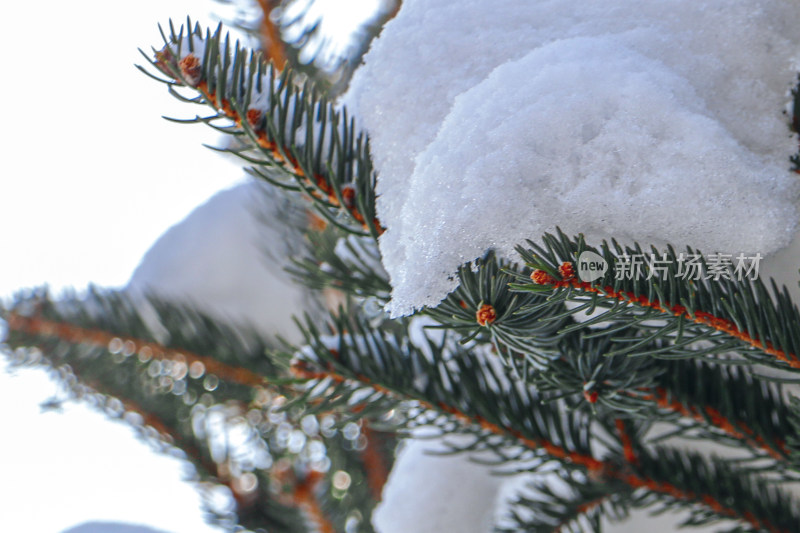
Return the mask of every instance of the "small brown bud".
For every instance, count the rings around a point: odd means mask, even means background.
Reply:
[[[551,285],[556,283],[556,279],[543,270],[538,269],[534,270],[530,277],[533,282],[538,285]]]
[[[249,125],[254,129],[258,129],[262,118],[262,113],[259,109],[251,108],[246,113],[246,119]]]
[[[181,74],[186,82],[191,86],[196,87],[200,82],[202,75],[202,65],[199,58],[192,54],[189,54],[181,59],[178,64]]]
[[[570,262],[565,262],[560,265],[558,270],[562,280],[567,281],[575,278],[575,273],[573,264]]]
[[[492,305],[485,304],[480,307],[476,313],[476,319],[478,323],[482,326],[490,325],[497,319],[497,315],[496,311]]]

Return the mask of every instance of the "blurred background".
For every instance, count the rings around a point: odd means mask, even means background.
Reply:
[[[191,117],[198,111],[178,102],[161,86],[140,73],[133,64],[146,64],[137,47],[149,54],[162,43],[157,24],[185,20],[186,14],[205,27],[246,15],[258,21],[257,4],[252,2],[253,13],[242,13],[242,6],[208,0],[145,0],[126,4],[82,0],[66,3],[51,0],[37,3],[14,2],[6,8],[5,27],[1,33],[4,73],[0,91],[5,106],[5,132],[0,167],[0,298],[6,298],[19,289],[47,284],[55,294],[66,288],[84,289],[90,283],[108,287],[124,286],[147,249],[168,229],[216,193],[245,179],[240,166],[201,145],[221,143],[214,131],[201,125],[182,125],[165,121],[162,116]],[[156,454],[123,423],[113,422],[82,404],[47,402],[58,394],[58,387],[41,370],[7,369],[5,361],[0,360],[0,413],[4,421],[0,449],[2,530],[44,533],[141,532],[201,533],[216,530],[205,524],[200,508],[200,497],[191,484],[184,482],[186,465],[176,459]],[[347,46],[350,33],[380,1],[349,1],[347,9],[335,8],[336,2],[319,1],[315,9],[328,9],[327,29],[333,40],[332,54]],[[109,522],[140,524],[138,529]]]

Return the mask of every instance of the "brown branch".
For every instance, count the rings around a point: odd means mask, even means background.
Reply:
[[[72,364],[72,369],[83,388],[107,398],[113,398],[120,402],[124,412],[135,413],[141,417],[143,425],[151,427],[159,436],[162,441],[183,451],[190,462],[220,483],[231,489],[239,511],[249,508],[256,503],[257,494],[243,493],[237,484],[237,480],[231,477],[224,464],[217,463],[205,455],[192,439],[154,413],[146,409],[130,398],[124,397],[120,390],[114,390],[104,385],[100,380],[87,378],[82,373],[79,366]],[[198,361],[203,362],[207,369],[222,376],[229,373],[222,368],[231,368],[217,361],[182,350],[167,349],[154,343],[129,339],[109,334],[103,331],[86,329],[66,324],[35,318],[24,317],[12,312],[5,319],[11,330],[31,334],[58,338],[68,342],[107,347],[112,340],[116,339],[123,343],[132,342],[135,349],[141,350],[146,348],[150,350],[152,357],[163,360],[173,360],[168,353],[183,356],[188,362]]]
[[[246,121],[256,134],[256,141],[259,146],[270,152],[274,159],[284,165],[286,169],[300,177],[305,179],[306,184],[311,188],[316,187],[322,194],[312,189],[309,193],[318,200],[324,199],[335,207],[344,207],[366,230],[367,226],[364,216],[359,212],[355,202],[355,189],[346,184],[341,190],[341,202],[333,188],[322,174],[315,174],[311,176],[306,176],[305,172],[296,159],[291,155],[289,147],[281,146],[268,138],[266,130],[261,125],[263,113],[255,108],[247,111]],[[220,109],[240,127],[243,127],[242,119],[227,101],[223,99]],[[206,98],[212,104],[217,101],[215,93],[208,91],[206,83],[202,82],[196,87]],[[385,231],[376,217],[373,222],[380,235]]]
[[[379,434],[370,428],[368,424],[364,424],[362,432],[366,439],[366,446],[361,455],[367,477],[367,482],[374,500],[377,502],[381,501],[383,488],[388,478],[388,470],[378,447]]]
[[[577,514],[584,514],[589,512],[593,509],[602,505],[612,495],[605,495],[577,506],[575,510]],[[552,532],[553,533],[560,533],[564,527],[573,522],[574,518],[563,521],[556,525]]]
[[[716,330],[727,334],[767,353],[786,363],[792,368],[800,369],[800,359],[794,354],[790,354],[775,348],[771,342],[764,342],[744,331],[738,329],[733,321],[715,316],[705,311],[697,310],[692,314],[684,306],[671,304],[657,300],[649,300],[645,295],[637,295],[632,292],[615,290],[612,286],[599,287],[580,281],[572,275],[568,275],[559,280],[541,270],[535,270],[531,275],[531,279],[535,284],[552,286],[556,289],[571,288],[590,293],[596,294],[606,299],[622,301],[676,316],[681,316],[697,324],[708,326]],[[562,272],[574,272],[571,262],[565,262],[558,268]]]
[[[334,207],[346,209],[356,221],[360,222],[364,229],[369,229],[365,219],[359,211],[355,201],[356,191],[351,185],[343,185],[339,195],[322,174],[307,175],[297,160],[291,153],[290,147],[280,145],[269,138],[266,129],[262,126],[264,115],[262,110],[252,108],[246,111],[244,118],[237,112],[227,99],[219,99],[215,91],[209,90],[207,82],[202,79],[202,67],[200,59],[190,53],[176,62],[170,52],[168,48],[156,54],[156,63],[164,73],[183,83],[184,81],[199,92],[214,109],[220,111],[240,128],[249,127],[255,135],[257,145],[270,153],[272,158],[290,172],[303,179],[309,195],[318,200],[325,200]],[[373,223],[379,235],[386,231],[375,217]],[[177,66],[178,74],[172,64],[174,61]]]
[[[278,69],[282,69],[287,61],[283,42],[280,35],[280,30],[273,21],[271,17],[272,10],[276,7],[272,0],[258,0],[258,4],[262,11],[263,15],[260,26],[260,30],[262,46],[267,56]]]
[[[615,422],[616,429],[619,435],[623,450],[623,454],[627,462],[634,465],[638,465],[639,461],[633,446],[633,443],[631,438],[627,431],[625,421],[621,419],[616,419]]]
[[[451,406],[443,403],[433,404],[421,399],[414,398],[425,409],[440,411],[449,415],[468,425],[476,425],[491,433],[506,437],[510,436],[532,450],[542,449],[555,458],[568,460],[574,464],[583,466],[592,471],[600,471],[604,469],[605,463],[597,460],[590,456],[568,451],[544,439],[532,439],[524,436],[520,431],[510,428],[504,428],[479,415],[468,415]],[[314,371],[303,361],[295,361],[291,369],[293,374],[300,379],[307,380],[317,380],[330,379],[337,383],[345,382],[350,379],[339,374],[332,368],[325,371]],[[394,391],[373,382],[364,375],[356,375],[355,380],[379,392],[389,395],[395,395]]]
[[[699,422],[707,423],[730,436],[745,442],[751,447],[761,449],[773,458],[780,461],[785,461],[790,453],[784,441],[777,441],[773,444],[768,443],[762,436],[758,435],[750,428],[742,422],[733,422],[724,416],[715,407],[707,406],[702,410],[693,406],[687,406],[677,399],[673,399],[665,388],[659,387],[652,391],[638,397],[646,401],[653,401],[661,408],[677,413],[684,417],[691,418]]]
[[[530,277],[536,284],[551,285],[557,288],[571,287],[600,295],[612,299],[626,301],[663,312],[668,312],[678,316],[682,315],[698,323],[710,326],[730,334],[761,349],[762,345],[737,329],[732,322],[701,311],[696,311],[693,319],[683,306],[672,306],[649,300],[643,296],[637,296],[630,292],[615,291],[610,285],[601,289],[584,282],[580,282],[575,278],[574,267],[571,262],[563,262],[558,269],[562,279],[558,280],[542,270],[535,270]],[[653,401],[661,408],[670,410],[688,418],[692,418],[700,422],[706,422],[732,437],[745,441],[752,447],[761,449],[776,460],[785,460],[788,455],[788,450],[784,442],[778,441],[771,445],[742,422],[732,422],[720,413],[715,407],[707,406],[701,410],[695,407],[685,405],[676,399],[671,401],[668,391],[663,388],[658,388],[654,391],[638,397],[646,401]],[[787,357],[784,353],[774,350],[766,350],[796,368],[800,368],[800,362],[792,355]],[[596,396],[589,397],[589,392],[583,393],[592,404],[592,397],[596,400]]]
[[[146,349],[154,358],[162,360],[175,360],[176,356],[183,357],[190,364],[194,362],[202,362],[207,372],[212,373],[225,380],[247,386],[258,386],[264,384],[265,379],[257,374],[247,369],[228,365],[208,356],[204,356],[180,349],[167,348],[157,343],[116,335],[102,330],[82,328],[66,323],[52,321],[36,317],[26,317],[11,311],[6,319],[10,330],[56,338],[75,344],[84,344],[102,347],[108,347],[113,340],[117,339],[124,344],[131,343],[134,351],[141,351]]]
[[[323,474],[313,471],[308,474],[304,480],[296,482],[293,496],[295,504],[305,512],[310,520],[318,529],[322,533],[336,533],[336,530],[332,523],[326,517],[314,493],[318,486],[324,478]]]
[[[757,529],[761,529],[776,533],[790,533],[760,519],[749,512],[741,513],[735,509],[727,507],[710,495],[704,495],[684,490],[670,483],[656,481],[634,473],[632,469],[620,466],[609,460],[599,460],[590,455],[574,452],[544,439],[532,439],[525,436],[518,430],[496,424],[479,415],[469,415],[445,403],[434,404],[417,398],[413,398],[424,408],[445,413],[465,424],[477,426],[491,433],[506,438],[510,437],[520,444],[532,450],[543,450],[553,458],[586,468],[589,474],[597,478],[615,479],[623,482],[634,489],[642,488],[677,500],[705,505],[720,516],[745,521]],[[313,370],[307,362],[300,360],[293,363],[291,370],[297,378],[310,381],[329,379],[336,383],[341,383],[354,380],[377,391],[390,395],[399,395],[392,390],[373,382],[365,376],[357,375],[353,378],[345,377],[330,366],[324,370]]]

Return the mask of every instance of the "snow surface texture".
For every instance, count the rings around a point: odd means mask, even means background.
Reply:
[[[496,498],[505,479],[492,474],[490,468],[472,461],[466,454],[446,455],[433,455],[448,450],[437,441],[409,439],[400,453],[383,492],[383,499],[373,513],[373,526],[381,533],[457,533],[490,532],[495,521]]]
[[[342,101],[368,131],[378,172],[378,217],[388,229],[379,243],[394,288],[389,311],[398,316],[425,305],[435,305],[457,284],[452,277],[458,266],[491,248],[508,257],[516,257],[513,247],[559,226],[568,234],[584,233],[592,241],[612,236],[645,244],[691,245],[705,252],[772,253],[789,243],[797,224],[798,179],[789,169],[788,157],[797,151],[797,139],[790,134],[785,113],[791,87],[796,83],[800,50],[800,7],[795,0],[609,0],[598,2],[494,0],[409,0],[376,40]]]
[[[310,304],[308,293],[283,270],[288,265],[288,253],[278,228],[285,230],[285,222],[277,223],[274,218],[292,216],[290,205],[280,203],[269,186],[259,182],[250,181],[219,193],[194,211],[183,221],[169,229],[148,251],[132,276],[127,289],[133,294],[152,293],[160,297],[179,302],[192,302],[200,310],[219,319],[253,328],[263,335],[271,337],[278,333],[290,340],[298,340],[298,331],[291,317],[317,307]]]
[[[472,461],[468,454],[438,455],[449,448],[442,445],[442,439],[413,439],[406,440],[398,455],[382,494],[382,500],[373,512],[372,523],[378,533],[490,533],[496,523],[514,528],[515,522],[508,520],[509,502],[524,492],[532,482],[545,483],[555,490],[563,484],[556,473],[540,474],[497,475],[490,466]],[[639,510],[631,513],[630,518],[622,522],[612,523],[604,519],[604,531],[616,533],[638,533],[645,531],[664,533],[678,531],[678,524],[687,517],[683,512],[669,513],[658,516],[650,516],[648,511]],[[734,522],[723,522],[709,526],[693,528],[696,533],[709,533],[720,530],[721,526],[734,526]],[[724,448],[716,446],[703,451],[724,452]],[[459,442],[451,437],[444,437],[448,442]]]

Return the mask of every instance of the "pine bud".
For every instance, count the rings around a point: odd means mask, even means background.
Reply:
[[[556,279],[543,270],[538,269],[533,271],[530,277],[533,282],[538,285],[551,285],[556,283]]]
[[[560,265],[558,270],[561,277],[563,281],[567,281],[575,278],[575,273],[573,265],[571,262],[565,262]]]
[[[202,76],[202,67],[200,59],[193,54],[189,54],[181,59],[178,64],[182,75],[187,84],[194,87],[198,85]]]
[[[478,323],[482,326],[491,325],[497,318],[497,314],[495,310],[490,304],[485,304],[480,307],[476,313],[476,319]]]
[[[249,125],[255,130],[259,129],[259,127],[262,117],[262,113],[259,109],[251,108],[246,113],[246,119]]]

